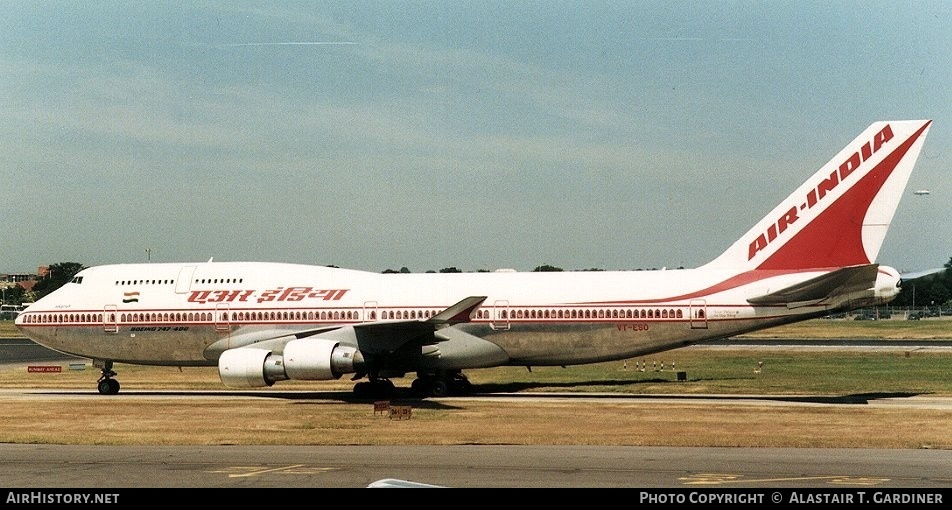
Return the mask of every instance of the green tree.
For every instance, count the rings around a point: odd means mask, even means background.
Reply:
[[[560,272],[564,270],[558,267],[552,266],[548,264],[543,264],[533,269],[533,272]]]
[[[74,262],[60,262],[62,263],[51,264],[47,273],[44,277],[40,278],[34,286],[32,292],[37,300],[61,287],[68,282],[80,271],[86,268],[83,264]]]
[[[948,262],[944,264],[944,270],[936,275],[937,277],[942,283],[946,289],[952,293],[952,257]]]
[[[1,304],[20,304],[25,300],[24,297],[26,292],[24,288],[18,285],[14,285],[6,288],[2,291],[3,303]]]

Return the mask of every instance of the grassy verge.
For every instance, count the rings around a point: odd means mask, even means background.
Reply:
[[[253,392],[224,389],[214,368],[183,368],[116,366],[125,391],[115,396],[99,396],[95,390],[96,370],[64,370],[59,373],[28,373],[24,365],[0,368],[0,388],[42,388],[41,393],[5,393],[0,399],[0,442],[26,443],[91,444],[338,444],[554,444],[854,448],[952,448],[952,410],[869,405],[885,398],[952,396],[949,355],[936,352],[874,351],[870,352],[778,351],[751,352],[686,347],[665,358],[665,371],[655,372],[650,358],[644,373],[631,361],[570,367],[500,368],[468,371],[477,391],[529,394],[548,392],[612,392],[644,396],[633,401],[585,400],[566,398],[476,400],[395,398],[390,402],[412,407],[412,418],[398,421],[373,412],[372,402],[353,400],[350,381],[276,383],[275,387]],[[738,405],[715,397],[720,394],[765,394],[774,396]],[[170,389],[197,390],[189,399],[162,391]],[[659,396],[676,393],[696,396],[666,401]],[[678,381],[677,371],[685,371],[687,380]],[[397,380],[399,386],[407,386],[410,380]],[[808,405],[788,406],[789,401]]]
[[[600,392],[634,394],[696,394],[801,395],[922,394],[952,397],[952,357],[946,352],[935,350],[801,350],[688,347],[634,360],[562,367],[503,367],[465,371],[478,392],[494,393],[523,392]],[[231,391],[220,383],[217,368],[175,367],[155,367],[117,364],[118,379],[126,390],[190,390]],[[99,371],[87,364],[83,370],[71,370],[68,363],[59,363],[60,373],[28,373],[26,365],[0,366],[0,388],[55,388],[75,390],[94,390]],[[345,378],[337,381],[283,381],[263,391],[350,392],[354,383]],[[394,379],[398,387],[408,387],[411,378]],[[681,371],[685,380],[677,379]]]
[[[10,338],[21,337],[23,336],[16,328],[13,320],[0,320],[0,338]]]
[[[224,397],[190,399],[152,397],[148,399],[119,396],[115,398],[83,397],[4,403],[0,410],[4,424],[0,436],[2,442],[44,444],[205,445],[468,445],[475,444],[776,447],[845,448],[952,448],[952,432],[948,426],[952,412],[931,409],[875,407],[862,405],[821,405],[790,407],[775,405],[643,401],[631,403],[561,401],[487,401],[458,400],[412,402],[409,419],[395,420],[382,413],[374,413],[372,405],[306,397],[233,399]]]
[[[847,319],[819,319],[773,328],[739,336],[739,338],[795,338],[818,339],[844,339],[848,338],[865,339],[887,339],[891,340],[912,339],[952,339],[952,318],[944,317],[913,321],[902,319],[896,319],[872,321],[858,321]]]

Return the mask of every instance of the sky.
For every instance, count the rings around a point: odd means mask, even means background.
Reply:
[[[0,22],[0,210],[5,232],[0,245],[0,273],[33,272],[41,265],[74,261],[88,266],[113,263],[254,260],[329,265],[374,271],[404,267],[417,272],[453,267],[466,271],[502,268],[528,270],[546,264],[569,270],[697,267],[719,255],[871,123],[880,120],[933,119],[933,124],[878,260],[906,272],[942,266],[952,258],[952,181],[949,176],[952,135],[952,1],[491,1],[229,2],[5,2]]]

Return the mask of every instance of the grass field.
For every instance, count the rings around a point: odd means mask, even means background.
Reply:
[[[390,404],[410,406],[412,418],[398,421],[374,412],[372,402],[352,399],[350,381],[277,383],[273,388],[252,392],[230,390],[220,385],[215,369],[117,366],[124,392],[113,396],[99,396],[95,390],[96,370],[30,374],[22,367],[0,369],[0,388],[41,388],[40,393],[4,393],[0,398],[0,442],[48,444],[181,444],[210,445],[255,444],[349,445],[402,444],[482,444],[876,448],[952,448],[952,410],[870,404],[892,398],[900,401],[952,395],[948,355],[914,352],[909,357],[894,351],[865,354],[781,351],[750,353],[729,350],[688,348],[679,356],[676,370],[686,369],[687,381],[679,381],[667,364],[664,372],[641,372],[617,363],[528,370],[513,367],[468,371],[478,391],[549,395],[540,399],[503,397],[485,400],[392,398]],[[641,397],[627,400],[553,398],[550,392],[615,392]],[[737,403],[715,396],[727,393],[760,393],[773,396]],[[197,390],[188,400],[163,389]],[[760,373],[753,372],[757,361],[766,360]],[[664,394],[680,394],[675,400],[662,399]]]
[[[739,336],[739,338],[798,338],[821,339],[841,339],[845,338],[898,340],[905,339],[952,339],[952,316],[914,321],[900,318],[874,321],[859,321],[847,319],[816,319],[774,328]]]
[[[952,396],[952,355],[940,351],[920,350],[871,350],[867,351],[801,350],[689,347],[635,360],[563,367],[507,367],[467,370],[467,374],[478,392],[494,393],[513,392],[595,392],[637,394],[695,394],[850,395],[895,393]],[[176,367],[154,367],[116,364],[123,390],[191,390],[230,391],[220,383],[217,368]],[[70,370],[64,362],[60,373],[27,373],[25,365],[0,367],[0,388],[15,388],[19,387],[94,390],[99,371],[88,365],[82,370]],[[284,381],[264,390],[277,392],[297,390],[350,393],[354,383],[346,378],[334,381]],[[394,379],[398,387],[408,387],[411,378]],[[683,372],[686,380],[678,381],[678,372]]]
[[[924,349],[809,349],[689,347],[639,359],[569,367],[506,367],[466,371],[478,392],[533,394],[604,392],[643,396],[623,404],[606,399],[580,401],[569,398],[475,400],[394,398],[391,403],[411,406],[412,419],[394,420],[373,412],[372,402],[352,400],[349,380],[318,382],[287,381],[251,394],[222,387],[215,368],[177,368],[116,365],[124,392],[114,396],[99,396],[94,388],[99,371],[90,368],[52,373],[28,373],[25,366],[0,366],[0,388],[38,388],[41,393],[6,393],[0,399],[0,441],[19,443],[118,444],[566,444],[801,447],[952,448],[952,410],[868,405],[886,398],[952,397],[952,357],[943,351]],[[777,329],[767,336],[787,338],[952,338],[952,321],[816,321]],[[773,395],[764,402],[737,405],[706,398],[722,394]],[[199,390],[196,400],[181,400],[164,390]],[[659,399],[665,394],[693,395],[704,401],[681,397],[673,402]],[[776,405],[789,400],[809,404],[795,407]],[[407,387],[410,379],[397,380],[398,386]]]

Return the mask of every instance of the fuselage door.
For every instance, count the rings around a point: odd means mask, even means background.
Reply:
[[[231,319],[230,316],[230,308],[228,303],[218,303],[216,306],[214,321],[215,319],[215,328],[216,332],[225,332],[229,331]]]
[[[495,330],[509,330],[510,328],[509,313],[510,315],[508,300],[496,300],[492,309],[491,328]]]
[[[707,329],[708,326],[707,317],[706,301],[702,299],[695,299],[690,301],[690,319],[691,329]]]
[[[103,317],[103,325],[105,333],[118,333],[118,318],[117,305],[105,305]]]
[[[190,288],[190,286],[196,266],[183,266],[180,271],[175,283],[175,292],[178,294],[184,294],[188,292]]]
[[[363,305],[363,312],[362,321],[374,321],[378,320],[378,314],[377,307],[378,303],[375,301],[365,301]]]

